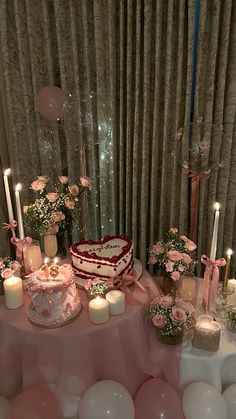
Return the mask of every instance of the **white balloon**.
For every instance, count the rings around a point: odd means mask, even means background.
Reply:
[[[78,417],[78,407],[80,399],[81,398],[73,395],[65,394],[61,396],[60,396],[59,400],[64,419],[68,418]]]
[[[135,419],[135,412],[133,400],[129,393],[120,383],[110,380],[102,380],[104,381],[99,381],[92,385],[83,395],[79,404],[79,418],[83,419]]]
[[[227,419],[235,419],[236,417],[236,384],[232,384],[224,391],[223,396],[225,400],[227,409]]]
[[[10,408],[10,403],[8,399],[0,395],[0,418],[3,419],[7,419]]]
[[[187,419],[227,419],[227,414],[226,405],[224,399],[220,393],[213,387],[209,384],[204,382],[194,382],[187,387],[184,392],[183,397],[182,404],[184,413]]]

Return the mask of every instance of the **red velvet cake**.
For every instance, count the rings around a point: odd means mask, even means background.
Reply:
[[[105,236],[102,241],[85,240],[81,240],[71,246],[72,261],[72,265],[75,272],[80,278],[87,279],[91,279],[97,277],[105,280],[129,272],[133,266],[133,243],[125,234],[120,236]]]

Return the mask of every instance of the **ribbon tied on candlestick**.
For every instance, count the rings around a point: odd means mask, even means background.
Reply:
[[[187,176],[192,179],[191,180],[191,193],[190,212],[191,216],[190,235],[191,241],[192,239],[195,243],[197,240],[197,234],[198,218],[199,198],[200,184],[200,180],[202,180],[207,179],[210,175],[211,169],[204,171],[191,170],[187,170]]]
[[[2,228],[8,230],[6,231],[11,230],[12,232],[12,234],[15,238],[15,229],[17,226],[17,221],[15,220],[13,220],[8,223],[4,223],[2,224]]]
[[[25,237],[24,239],[20,239],[16,237],[12,237],[11,239],[11,243],[16,247],[16,260],[21,263],[22,262],[23,262],[25,270],[26,273],[30,273],[31,271],[30,265],[28,259],[27,250],[30,244],[32,243],[33,239],[30,237]]]
[[[205,311],[206,312],[210,311],[214,313],[216,312],[216,295],[219,278],[219,267],[226,265],[226,259],[222,258],[212,261],[204,254],[201,258],[201,262],[206,266],[204,274],[203,290],[202,299],[202,305]]]

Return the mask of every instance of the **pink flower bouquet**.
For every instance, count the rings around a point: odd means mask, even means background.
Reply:
[[[194,243],[184,235],[179,235],[177,228],[171,228],[168,232],[165,239],[155,243],[153,245],[149,250],[149,264],[156,265],[164,274],[164,276],[168,276],[174,281],[178,281],[183,274],[193,272],[197,262],[196,261],[195,256],[196,244]]]
[[[73,211],[80,206],[80,201],[82,196],[86,190],[90,190],[92,182],[91,179],[85,176],[81,176],[78,184],[70,184],[69,180],[67,176],[59,176],[54,183],[48,176],[39,176],[31,184],[31,190],[34,191],[36,198],[34,202],[28,205],[23,207],[24,219],[26,227],[32,235],[42,235],[46,233],[56,234],[59,230],[64,231],[69,228],[72,218]]]
[[[159,297],[152,301],[147,313],[147,317],[158,330],[159,334],[163,337],[173,337],[182,333],[187,329],[191,328],[194,324],[194,320],[195,312],[194,308],[191,303],[185,301],[181,299],[173,298],[168,295]]]

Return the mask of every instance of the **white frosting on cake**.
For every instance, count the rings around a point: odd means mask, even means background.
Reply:
[[[45,272],[41,269],[33,273],[28,281],[27,285],[31,301],[31,302],[28,308],[28,317],[32,322],[45,327],[54,327],[62,325],[67,322],[78,314],[81,308],[81,305],[74,280],[74,274],[71,265],[66,264],[58,267],[58,275],[54,277],[50,275],[46,279]]]
[[[110,237],[106,236],[101,242],[95,241],[85,241],[83,240],[73,245],[71,249],[72,259],[72,264],[76,274],[81,277],[87,279],[97,277],[105,279],[112,278],[127,272],[132,268],[133,262],[133,245],[131,240],[127,236]]]

